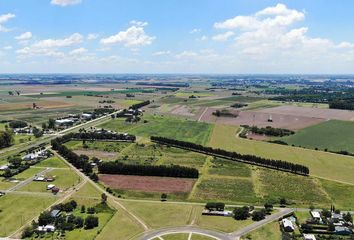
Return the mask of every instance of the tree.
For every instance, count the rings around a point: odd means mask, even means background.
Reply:
[[[29,238],[33,235],[34,231],[32,226],[27,226],[22,233],[22,237],[21,237],[22,239],[27,238]]]
[[[280,201],[279,202],[281,206],[283,206],[287,204],[287,202],[285,198],[280,198]]]
[[[106,204],[107,200],[107,195],[104,193],[102,193],[101,196],[101,203]]]
[[[348,211],[347,213],[343,215],[343,219],[347,222],[353,222],[353,220],[352,216]]]
[[[84,222],[83,218],[79,217],[76,217],[74,223],[76,228],[82,228],[84,226]]]
[[[36,138],[38,138],[42,136],[43,135],[43,131],[39,130],[38,128],[34,127],[33,129],[33,133]]]
[[[246,220],[249,216],[249,208],[246,206],[242,207],[239,207],[234,209],[234,218],[237,220]]]
[[[166,201],[167,199],[167,194],[166,193],[162,193],[161,196],[161,201]]]
[[[42,130],[47,129],[47,124],[46,123],[42,123],[42,129],[44,129]]]
[[[48,128],[50,129],[54,129],[55,127],[55,120],[51,118],[49,118],[48,123]]]
[[[266,213],[264,209],[261,210],[252,212],[252,220],[255,221],[260,221],[264,219],[265,219]]]
[[[45,211],[41,213],[38,219],[38,223],[40,227],[41,226],[47,225],[53,223],[55,219],[51,216],[50,212],[46,211]]]
[[[273,209],[273,205],[269,203],[265,203],[264,206],[266,213],[269,214],[271,213]]]
[[[97,227],[99,223],[99,221],[98,217],[92,216],[87,216],[84,223],[85,229],[91,229]]]
[[[85,206],[86,205],[82,205],[81,207],[81,211],[79,212],[84,213],[85,213],[85,209],[86,211]]]
[[[328,209],[323,209],[321,213],[324,218],[330,218],[331,216],[331,211],[327,210]]]
[[[16,168],[17,168],[21,165],[22,161],[22,159],[18,156],[13,156],[15,157],[10,157],[8,160],[9,163]]]

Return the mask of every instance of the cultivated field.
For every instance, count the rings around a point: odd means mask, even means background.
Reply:
[[[271,114],[262,112],[252,111],[244,111],[230,110],[230,111],[238,114],[237,118],[231,117],[217,117],[211,114],[217,110],[213,108],[209,108],[202,116],[201,121],[220,124],[235,125],[235,126],[242,125],[254,125],[259,127],[263,127],[270,126],[277,128],[284,128],[294,130],[300,129],[323,122],[325,120],[318,118],[314,118],[303,116],[296,116],[283,114],[273,113]],[[271,117],[273,121],[269,123],[268,119]]]
[[[164,177],[137,176],[117,175],[101,174],[98,179],[103,182],[105,186],[115,189],[132,190],[148,192],[171,193],[189,192],[192,190],[195,180],[191,179],[176,178]]]
[[[286,142],[290,145],[300,146],[313,149],[317,148],[323,150],[327,149],[330,151],[346,151],[354,153],[354,121],[346,121],[332,120],[321,123],[317,125],[306,128],[299,131],[296,134],[280,139]]]
[[[278,106],[280,107],[269,108],[261,110],[258,111],[261,112],[269,114],[281,114],[295,116],[299,116],[314,118],[329,119],[346,120],[350,120],[354,119],[354,111],[344,110],[331,109],[315,108],[300,107],[292,106]]]
[[[258,141],[255,141],[239,138],[236,135],[239,130],[238,127],[223,125],[215,125],[209,145],[213,147],[226,149],[227,150],[235,151],[246,154],[253,154],[255,155],[273,159],[279,159],[305,165],[309,167],[311,175],[332,180],[341,181],[345,183],[354,184],[354,176],[352,173],[354,170],[354,164],[353,157],[346,156],[319,151],[304,149]]]

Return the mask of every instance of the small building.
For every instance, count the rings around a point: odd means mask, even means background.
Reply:
[[[305,240],[316,240],[316,239],[315,235],[311,234],[305,234],[303,235],[304,239]]]
[[[83,113],[82,116],[83,119],[87,120],[91,120],[92,118],[92,114],[88,113]]]
[[[321,220],[321,216],[320,212],[316,211],[311,211],[310,213],[313,219],[316,220],[321,221],[322,219]]]
[[[53,209],[50,213],[51,216],[55,218],[59,217],[61,213],[61,211],[57,209]]]
[[[55,226],[53,225],[48,225],[44,226],[38,226],[37,230],[41,232],[54,232],[55,230]]]
[[[72,119],[57,119],[59,120],[55,120],[55,124],[59,126],[69,126],[73,125],[75,121]]]
[[[55,195],[61,190],[57,187],[55,187],[51,189],[52,193]]]
[[[205,209],[202,211],[202,215],[215,216],[219,216],[232,217],[233,215],[232,211],[226,211],[228,210],[221,211],[211,210]]]
[[[288,219],[284,218],[283,220],[282,218],[282,223],[284,230],[284,231],[289,232],[293,232],[295,229],[292,222]]]
[[[34,160],[41,159],[45,158],[46,154],[46,151],[45,151],[41,150],[43,151],[34,152],[26,155],[22,157],[23,160],[28,161]]]
[[[45,181],[45,177],[41,176],[37,176],[32,180],[37,181]]]
[[[353,233],[352,230],[347,227],[339,226],[335,226],[335,234],[338,235],[351,235]]]
[[[47,190],[51,190],[56,186],[54,184],[51,184],[47,185]]]
[[[1,167],[0,165],[0,170],[4,171],[4,170],[8,169],[8,165],[2,165]]]
[[[343,221],[343,217],[342,213],[338,213],[332,212],[331,219],[335,222]]]

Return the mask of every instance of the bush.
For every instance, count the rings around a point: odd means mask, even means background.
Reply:
[[[91,229],[97,227],[99,225],[99,221],[98,217],[92,216],[88,216],[85,220],[84,225],[86,230],[87,229]]]
[[[234,218],[237,220],[246,220],[249,216],[249,207],[245,206],[243,207],[239,207],[234,209]]]
[[[252,212],[252,220],[255,221],[260,221],[264,219],[265,219],[266,213],[264,209],[261,210]]]

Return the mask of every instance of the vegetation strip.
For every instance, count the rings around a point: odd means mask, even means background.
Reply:
[[[269,168],[273,169],[292,173],[306,176],[309,175],[309,168],[305,166],[288,162],[281,160],[276,160],[268,159],[252,155],[246,155],[234,152],[230,152],[225,150],[219,149],[215,149],[210,147],[206,147],[198,144],[170,139],[162,137],[155,136],[151,136],[151,141],[161,144],[168,145],[188,150],[202,153],[231,160],[250,164]]]

